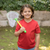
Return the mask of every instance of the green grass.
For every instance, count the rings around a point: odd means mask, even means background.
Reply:
[[[14,26],[14,28],[8,27],[0,27],[0,50],[17,50],[18,48],[17,44],[18,38],[14,36],[15,28]],[[50,47],[50,27],[40,27],[41,31],[40,36],[40,43],[39,47],[44,46],[48,47],[49,45]],[[39,50],[40,50],[40,49],[39,48]]]

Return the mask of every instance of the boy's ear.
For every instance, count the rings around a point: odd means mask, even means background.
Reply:
[[[23,16],[23,13],[20,14]]]

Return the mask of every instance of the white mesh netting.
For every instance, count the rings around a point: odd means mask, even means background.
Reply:
[[[15,26],[15,22],[17,22],[13,19],[16,18],[20,17],[19,16],[19,14],[18,13],[14,11],[11,11],[7,13],[7,15],[8,21],[10,26],[13,27]]]

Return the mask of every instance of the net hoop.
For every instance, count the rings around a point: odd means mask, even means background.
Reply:
[[[14,11],[11,11],[7,13],[7,17],[9,25],[12,27],[16,26],[15,25],[15,22],[17,22],[13,19],[16,18],[20,17],[19,16],[19,14],[18,13]]]

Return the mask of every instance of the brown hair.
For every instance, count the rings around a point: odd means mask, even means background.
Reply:
[[[25,7],[30,8],[32,12],[32,14],[31,18],[34,17],[34,11],[33,7],[28,4],[26,4],[22,6],[20,12],[20,16],[18,17],[23,18],[25,17],[21,15],[23,14],[21,14],[23,11]]]

